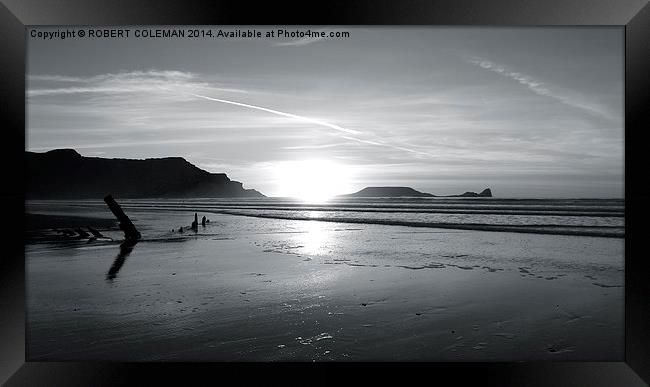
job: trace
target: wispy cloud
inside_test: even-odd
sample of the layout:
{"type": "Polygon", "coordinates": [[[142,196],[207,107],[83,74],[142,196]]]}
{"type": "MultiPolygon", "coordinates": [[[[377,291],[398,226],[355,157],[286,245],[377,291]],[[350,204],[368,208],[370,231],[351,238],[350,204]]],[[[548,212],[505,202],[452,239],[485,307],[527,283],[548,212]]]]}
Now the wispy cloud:
{"type": "Polygon", "coordinates": [[[557,86],[553,86],[546,83],[531,76],[515,71],[503,65],[478,57],[470,57],[466,62],[479,67],[488,71],[494,72],[517,82],[536,94],[554,99],[566,105],[583,110],[592,114],[612,120],[620,120],[620,117],[613,116],[605,108],[587,100],[589,99],[575,92],[571,93],[564,90],[557,86]]]}
{"type": "Polygon", "coordinates": [[[303,122],[325,127],[348,134],[357,135],[362,134],[360,131],[346,128],[333,123],[318,119],[299,115],[265,107],[228,99],[212,97],[201,94],[197,92],[222,92],[247,93],[247,90],[229,87],[220,87],[198,80],[195,74],[172,71],[162,71],[152,70],[110,74],[103,74],[85,78],[54,75],[38,75],[30,76],[30,81],[62,82],[75,84],[46,88],[29,88],[26,94],[30,97],[57,95],[92,93],[105,94],[138,93],[148,94],[148,98],[152,98],[154,93],[161,92],[170,97],[180,97],[184,99],[188,96],[265,112],[303,122]]]}
{"type": "MultiPolygon", "coordinates": [[[[268,107],[265,100],[277,97],[271,93],[257,93],[256,89],[243,88],[233,85],[216,84],[197,74],[174,71],[149,70],[97,75],[86,77],[73,77],[57,75],[32,75],[27,93],[30,98],[95,94],[106,97],[99,100],[81,98],[78,104],[49,107],[48,111],[60,111],[65,106],[65,112],[110,120],[105,126],[107,133],[120,133],[131,136],[139,136],[134,127],[143,133],[167,133],[171,135],[181,128],[195,134],[201,132],[207,143],[214,141],[213,136],[221,136],[220,143],[231,143],[233,139],[268,141],[269,136],[304,141],[306,128],[327,128],[329,134],[353,144],[365,146],[363,150],[357,147],[357,152],[380,155],[382,150],[370,151],[370,147],[397,151],[395,157],[401,154],[412,158],[443,161],[450,157],[466,157],[467,146],[474,146],[473,154],[480,148],[475,145],[462,145],[439,141],[432,132],[416,145],[408,144],[408,131],[413,130],[422,132],[416,111],[406,110],[403,101],[412,100],[439,104],[441,96],[420,96],[393,98],[395,105],[381,103],[386,96],[360,95],[362,104],[373,113],[369,117],[366,112],[354,119],[355,130],[346,125],[268,107]],[[198,104],[192,108],[192,102],[198,99],[267,113],[273,117],[260,117],[233,111],[214,113],[198,104]],[[233,132],[236,128],[249,130],[234,137],[224,134],[233,132]],[[239,95],[237,99],[230,98],[233,92],[239,95]],[[386,133],[395,132],[395,128],[401,128],[396,135],[386,133]],[[257,103],[243,102],[243,98],[257,103]],[[211,134],[204,130],[215,129],[211,134]],[[381,106],[380,112],[374,106],[381,106]],[[294,128],[304,128],[300,132],[294,128]],[[268,132],[267,128],[277,132],[268,132]]],[[[467,131],[478,125],[483,133],[489,123],[474,124],[461,116],[445,116],[438,106],[434,115],[426,119],[424,127],[430,127],[432,119],[438,132],[461,129],[467,131]]],[[[552,95],[540,82],[484,60],[480,67],[505,74],[541,95],[552,95]]],[[[107,139],[103,142],[93,141],[86,145],[76,142],[73,146],[95,148],[125,147],[127,142],[107,139]]],[[[292,149],[326,149],[330,145],[297,143],[292,149]]],[[[143,142],[134,138],[132,144],[171,144],[177,140],[163,141],[154,139],[143,142]]],[[[75,130],[82,135],[88,129],[79,126],[60,129],[64,131],[75,130]]],[[[295,97],[289,97],[282,104],[290,103],[294,106],[295,97]]],[[[42,132],[46,129],[35,129],[32,133],[42,132]]],[[[100,127],[95,123],[95,131],[100,127]]],[[[279,150],[289,148],[280,146],[279,150]]],[[[337,113],[330,111],[330,116],[337,113]]]]}
{"type": "MultiPolygon", "coordinates": [[[[154,145],[165,145],[188,144],[202,144],[206,143],[206,138],[173,138],[175,139],[161,140],[133,141],[114,141],[98,143],[71,143],[67,142],[65,145],[61,145],[62,148],[72,148],[77,150],[90,149],[100,149],[122,147],[137,147],[145,145],[149,146],[154,145]]],[[[53,148],[49,146],[45,147],[30,147],[29,150],[37,152],[50,150],[53,148]]]]}
{"type": "Polygon", "coordinates": [[[156,79],[169,80],[175,79],[176,80],[190,80],[196,76],[193,73],[170,70],[161,71],[157,70],[147,70],[145,71],[134,71],[114,73],[108,73],[85,77],[80,77],[51,74],[39,74],[29,75],[28,79],[32,81],[76,82],[79,83],[95,83],[109,80],[116,81],[121,81],[129,79],[154,78],[156,79]]]}
{"type": "Polygon", "coordinates": [[[323,29],[318,29],[314,31],[319,35],[314,37],[307,36],[297,39],[286,41],[273,43],[272,45],[278,47],[294,47],[303,46],[311,44],[322,41],[326,39],[325,37],[321,36],[323,32],[327,33],[333,31],[331,30],[326,31],[323,29]]]}
{"type": "MultiPolygon", "coordinates": [[[[111,119],[124,121],[130,127],[140,127],[155,126],[162,130],[162,116],[169,114],[160,110],[163,105],[200,99],[262,112],[290,119],[299,123],[308,124],[329,129],[331,134],[337,135],[341,139],[364,145],[387,148],[423,157],[437,157],[431,153],[398,144],[394,141],[378,136],[370,131],[353,129],[321,119],[309,117],[229,98],[209,96],[205,94],[237,93],[241,95],[250,94],[249,90],[227,85],[218,85],[204,80],[196,74],[176,71],[150,70],[103,74],[86,77],[76,77],[46,74],[29,76],[30,86],[26,94],[31,98],[54,96],[96,94],[115,97],[111,100],[105,100],[86,106],[84,112],[96,114],[114,103],[115,107],[111,112],[111,119]],[[126,100],[123,95],[133,95],[126,100]],[[46,83],[47,87],[35,87],[46,83]]],[[[196,112],[191,121],[194,129],[210,126],[209,119],[202,113],[196,112]]],[[[93,143],[86,147],[110,147],[111,142],[93,143]]],[[[119,146],[124,146],[124,142],[118,142],[119,146]]]]}
{"type": "Polygon", "coordinates": [[[319,36],[317,37],[307,37],[285,42],[281,42],[275,43],[272,45],[281,47],[284,46],[303,46],[321,41],[325,39],[324,37],[319,36]]]}
{"type": "Polygon", "coordinates": [[[34,97],[56,95],[94,93],[105,94],[138,93],[171,92],[207,90],[215,92],[240,93],[249,93],[249,91],[241,88],[225,87],[219,84],[199,80],[197,75],[189,72],[149,70],[147,71],[137,71],[101,74],[87,77],[75,77],[49,74],[31,75],[27,78],[30,83],[47,84],[47,87],[35,87],[31,85],[27,91],[27,97],[34,97]]]}
{"type": "Polygon", "coordinates": [[[306,150],[323,149],[334,148],[343,146],[348,145],[345,143],[334,143],[334,144],[312,145],[289,146],[282,147],[282,149],[289,150],[306,150]]]}

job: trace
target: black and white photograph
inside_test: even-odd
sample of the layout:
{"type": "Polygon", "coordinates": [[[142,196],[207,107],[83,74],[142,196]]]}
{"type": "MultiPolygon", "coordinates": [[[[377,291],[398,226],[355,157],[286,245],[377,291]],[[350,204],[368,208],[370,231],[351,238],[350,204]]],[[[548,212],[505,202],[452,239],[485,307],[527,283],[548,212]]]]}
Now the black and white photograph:
{"type": "Polygon", "coordinates": [[[244,362],[414,362],[623,361],[625,356],[625,134],[624,130],[625,30],[621,26],[565,27],[325,26],[159,26],[102,27],[39,26],[27,29],[25,101],[25,213],[26,359],[31,361],[244,362]]]}

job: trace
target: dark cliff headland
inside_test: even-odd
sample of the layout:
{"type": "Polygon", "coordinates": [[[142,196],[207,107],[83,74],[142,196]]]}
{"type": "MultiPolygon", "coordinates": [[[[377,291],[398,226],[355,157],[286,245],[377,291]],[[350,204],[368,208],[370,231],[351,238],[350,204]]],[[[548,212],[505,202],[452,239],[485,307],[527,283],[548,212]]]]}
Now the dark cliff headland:
{"type": "Polygon", "coordinates": [[[73,149],[58,149],[43,153],[25,152],[26,174],[26,199],[102,199],[108,192],[119,198],[153,198],[220,197],[265,197],[261,193],[253,189],[244,189],[242,183],[230,180],[225,173],[211,173],[197,167],[180,157],[153,158],[147,159],[113,159],[82,156],[73,149]]]}

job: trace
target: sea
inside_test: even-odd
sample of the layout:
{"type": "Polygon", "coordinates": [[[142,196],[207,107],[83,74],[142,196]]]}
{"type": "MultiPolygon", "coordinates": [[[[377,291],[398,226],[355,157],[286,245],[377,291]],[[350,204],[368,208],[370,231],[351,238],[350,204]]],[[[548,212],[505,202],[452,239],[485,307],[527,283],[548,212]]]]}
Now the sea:
{"type": "MultiPolygon", "coordinates": [[[[205,198],[183,199],[116,199],[126,209],[143,210],[192,211],[263,218],[361,224],[374,224],[426,228],[471,230],[563,235],[593,236],[621,238],[625,237],[625,216],[624,199],[543,199],[491,198],[401,198],[339,198],[323,203],[301,202],[291,198],[267,198],[225,199],[205,198]]],[[[99,207],[106,210],[106,205],[100,200],[83,200],[79,201],[30,201],[27,206],[36,210],[59,205],[65,206],[68,210],[75,207],[86,208],[99,207]]]]}

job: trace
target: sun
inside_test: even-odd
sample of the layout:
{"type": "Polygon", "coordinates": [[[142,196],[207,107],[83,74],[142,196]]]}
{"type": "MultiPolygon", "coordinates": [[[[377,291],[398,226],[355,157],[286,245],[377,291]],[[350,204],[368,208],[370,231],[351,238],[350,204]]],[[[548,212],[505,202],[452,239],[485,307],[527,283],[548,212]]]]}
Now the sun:
{"type": "Polygon", "coordinates": [[[278,190],[277,196],[282,197],[290,197],[298,199],[302,201],[314,203],[321,203],[326,202],[337,195],[345,194],[351,192],[352,175],[352,168],[346,166],[338,163],[326,160],[297,160],[276,163],[273,169],[278,190]]]}

